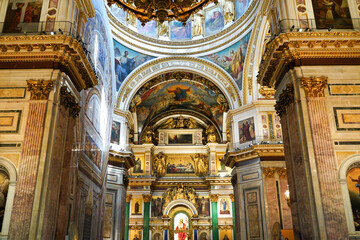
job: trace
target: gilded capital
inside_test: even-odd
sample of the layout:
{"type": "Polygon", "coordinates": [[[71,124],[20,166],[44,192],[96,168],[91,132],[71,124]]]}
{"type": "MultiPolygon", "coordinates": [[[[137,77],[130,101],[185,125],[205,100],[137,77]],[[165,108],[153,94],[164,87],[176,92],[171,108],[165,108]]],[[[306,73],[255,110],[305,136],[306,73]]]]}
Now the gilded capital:
{"type": "Polygon", "coordinates": [[[263,168],[263,172],[265,176],[265,177],[269,178],[273,178],[276,171],[276,168],[263,168]]]}
{"type": "Polygon", "coordinates": [[[288,105],[294,102],[294,88],[292,84],[287,84],[287,86],[279,96],[279,100],[277,102],[276,100],[275,109],[278,116],[282,117],[282,115],[286,113],[286,109],[288,105]]]}
{"type": "Polygon", "coordinates": [[[264,86],[260,88],[259,93],[265,96],[266,99],[270,99],[275,93],[277,91],[273,88],[271,88],[265,87],[264,86]]]}
{"type": "Polygon", "coordinates": [[[132,194],[128,194],[127,196],[126,194],[126,202],[130,202],[132,198],[132,194]]]}
{"type": "Polygon", "coordinates": [[[144,202],[150,202],[152,197],[152,195],[150,194],[143,194],[142,197],[143,195],[144,202]]]}
{"type": "Polygon", "coordinates": [[[69,109],[71,115],[75,118],[79,115],[80,109],[80,108],[79,104],[77,104],[74,96],[68,91],[66,86],[62,86],[60,90],[60,104],[64,106],[67,109],[69,109]]]}
{"type": "Polygon", "coordinates": [[[325,96],[324,92],[325,86],[326,88],[328,82],[328,78],[326,77],[314,77],[306,78],[304,76],[301,80],[301,85],[305,91],[306,97],[323,97],[325,96]]]}
{"type": "Polygon", "coordinates": [[[218,200],[218,194],[211,194],[210,196],[211,202],[217,202],[218,200]]]}
{"type": "Polygon", "coordinates": [[[27,90],[31,92],[31,96],[30,99],[33,100],[48,100],[49,94],[50,92],[53,88],[53,81],[51,80],[27,80],[27,90]]]}
{"type": "Polygon", "coordinates": [[[234,200],[234,194],[230,194],[231,201],[234,202],[235,198],[234,200]]]}
{"type": "Polygon", "coordinates": [[[286,178],[287,177],[287,173],[286,168],[279,168],[278,167],[277,172],[280,178],[281,177],[286,178]]]}

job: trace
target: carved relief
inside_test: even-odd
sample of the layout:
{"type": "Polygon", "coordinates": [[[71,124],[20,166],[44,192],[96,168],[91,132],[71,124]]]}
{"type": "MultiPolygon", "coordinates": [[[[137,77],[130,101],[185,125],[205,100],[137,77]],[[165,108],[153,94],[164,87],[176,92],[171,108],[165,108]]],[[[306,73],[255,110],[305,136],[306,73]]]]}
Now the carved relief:
{"type": "Polygon", "coordinates": [[[294,102],[294,89],[292,84],[288,84],[287,86],[279,96],[279,100],[277,102],[276,100],[275,109],[278,116],[282,117],[282,115],[286,113],[286,109],[288,105],[294,102]]]}
{"type": "Polygon", "coordinates": [[[301,80],[301,85],[305,91],[305,93],[308,98],[311,97],[325,97],[324,90],[327,85],[328,79],[327,77],[313,77],[307,78],[303,77],[301,80]]]}
{"type": "Polygon", "coordinates": [[[50,92],[53,88],[53,81],[51,80],[27,80],[27,90],[31,92],[31,96],[30,99],[33,100],[48,100],[49,94],[50,92]]]}
{"type": "Polygon", "coordinates": [[[192,161],[194,162],[194,166],[195,174],[199,176],[203,176],[208,174],[208,167],[209,169],[208,162],[208,155],[206,154],[195,154],[195,157],[191,156],[192,161]]]}
{"type": "Polygon", "coordinates": [[[162,152],[161,152],[156,155],[153,155],[153,164],[152,164],[154,172],[156,177],[162,177],[166,174],[167,156],[162,152]]]}
{"type": "Polygon", "coordinates": [[[274,88],[262,87],[261,87],[259,91],[260,94],[264,95],[266,99],[270,99],[273,95],[274,97],[274,95],[276,91],[274,88]]]}
{"type": "Polygon", "coordinates": [[[80,107],[78,103],[76,103],[75,97],[71,95],[72,94],[68,91],[66,86],[62,86],[60,90],[60,104],[64,106],[67,110],[68,108],[70,113],[75,119],[79,114],[80,110],[80,107]]]}
{"type": "Polygon", "coordinates": [[[276,168],[263,168],[263,172],[265,176],[265,177],[269,178],[273,178],[275,174],[276,170],[276,168]]]}
{"type": "Polygon", "coordinates": [[[162,129],[172,129],[187,128],[189,129],[202,128],[202,126],[196,122],[193,118],[189,118],[185,119],[185,118],[181,116],[177,118],[170,118],[163,123],[159,128],[162,129]]]}
{"type": "Polygon", "coordinates": [[[206,139],[208,143],[213,143],[217,142],[217,138],[216,131],[215,127],[211,125],[210,124],[207,128],[205,134],[206,132],[206,139]]]}
{"type": "Polygon", "coordinates": [[[169,203],[174,200],[181,199],[187,200],[188,201],[195,205],[197,207],[196,199],[197,195],[194,188],[185,186],[184,187],[182,183],[180,186],[169,188],[164,192],[163,196],[165,200],[165,202],[163,206],[163,211],[169,203]]]}

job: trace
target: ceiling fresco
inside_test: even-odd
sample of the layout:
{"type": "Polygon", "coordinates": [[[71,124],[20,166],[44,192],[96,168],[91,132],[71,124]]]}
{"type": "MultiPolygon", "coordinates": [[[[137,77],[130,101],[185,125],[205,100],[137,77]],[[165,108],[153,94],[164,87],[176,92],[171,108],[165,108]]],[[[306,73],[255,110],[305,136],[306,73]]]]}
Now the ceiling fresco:
{"type": "MultiPolygon", "coordinates": [[[[186,80],[165,80],[166,74],[159,77],[166,81],[146,89],[140,89],[136,96],[141,97],[141,103],[136,108],[139,128],[142,128],[156,116],[170,110],[191,110],[204,115],[212,121],[222,130],[223,118],[223,112],[228,110],[227,102],[225,98],[219,90],[214,85],[208,86],[196,81],[186,80]]],[[[198,76],[194,74],[191,74],[194,80],[198,76]]]]}

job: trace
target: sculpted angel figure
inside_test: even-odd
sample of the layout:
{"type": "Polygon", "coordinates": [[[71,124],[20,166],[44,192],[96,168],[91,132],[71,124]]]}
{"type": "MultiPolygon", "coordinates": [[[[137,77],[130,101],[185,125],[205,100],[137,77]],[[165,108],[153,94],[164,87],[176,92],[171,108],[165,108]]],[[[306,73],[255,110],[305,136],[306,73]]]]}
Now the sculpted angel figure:
{"type": "Polygon", "coordinates": [[[163,177],[166,173],[166,160],[167,156],[162,152],[161,152],[156,155],[153,155],[153,168],[156,172],[156,177],[163,177]]]}
{"type": "Polygon", "coordinates": [[[194,166],[195,174],[199,176],[203,176],[207,174],[208,165],[207,156],[204,154],[197,154],[199,153],[195,154],[195,157],[191,156],[192,159],[194,163],[194,166]]]}
{"type": "Polygon", "coordinates": [[[209,125],[206,130],[207,142],[208,142],[212,143],[217,141],[216,140],[215,127],[211,125],[209,125]]]}

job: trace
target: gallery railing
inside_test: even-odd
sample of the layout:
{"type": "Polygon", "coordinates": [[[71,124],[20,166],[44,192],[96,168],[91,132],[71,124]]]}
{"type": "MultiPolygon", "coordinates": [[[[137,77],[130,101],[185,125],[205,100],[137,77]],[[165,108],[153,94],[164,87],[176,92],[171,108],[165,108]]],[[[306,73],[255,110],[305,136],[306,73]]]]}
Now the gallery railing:
{"type": "Polygon", "coordinates": [[[333,20],[318,18],[320,19],[284,19],[279,21],[277,25],[277,31],[281,31],[278,33],[295,32],[301,32],[322,31],[328,31],[337,30],[335,31],[344,30],[360,30],[360,18],[338,18],[333,20]]]}
{"type": "Polygon", "coordinates": [[[254,146],[265,145],[283,145],[283,141],[282,138],[276,139],[266,139],[261,136],[262,137],[255,137],[255,139],[250,141],[240,142],[228,143],[227,150],[227,152],[241,151],[242,150],[248,149],[254,146]]]}

